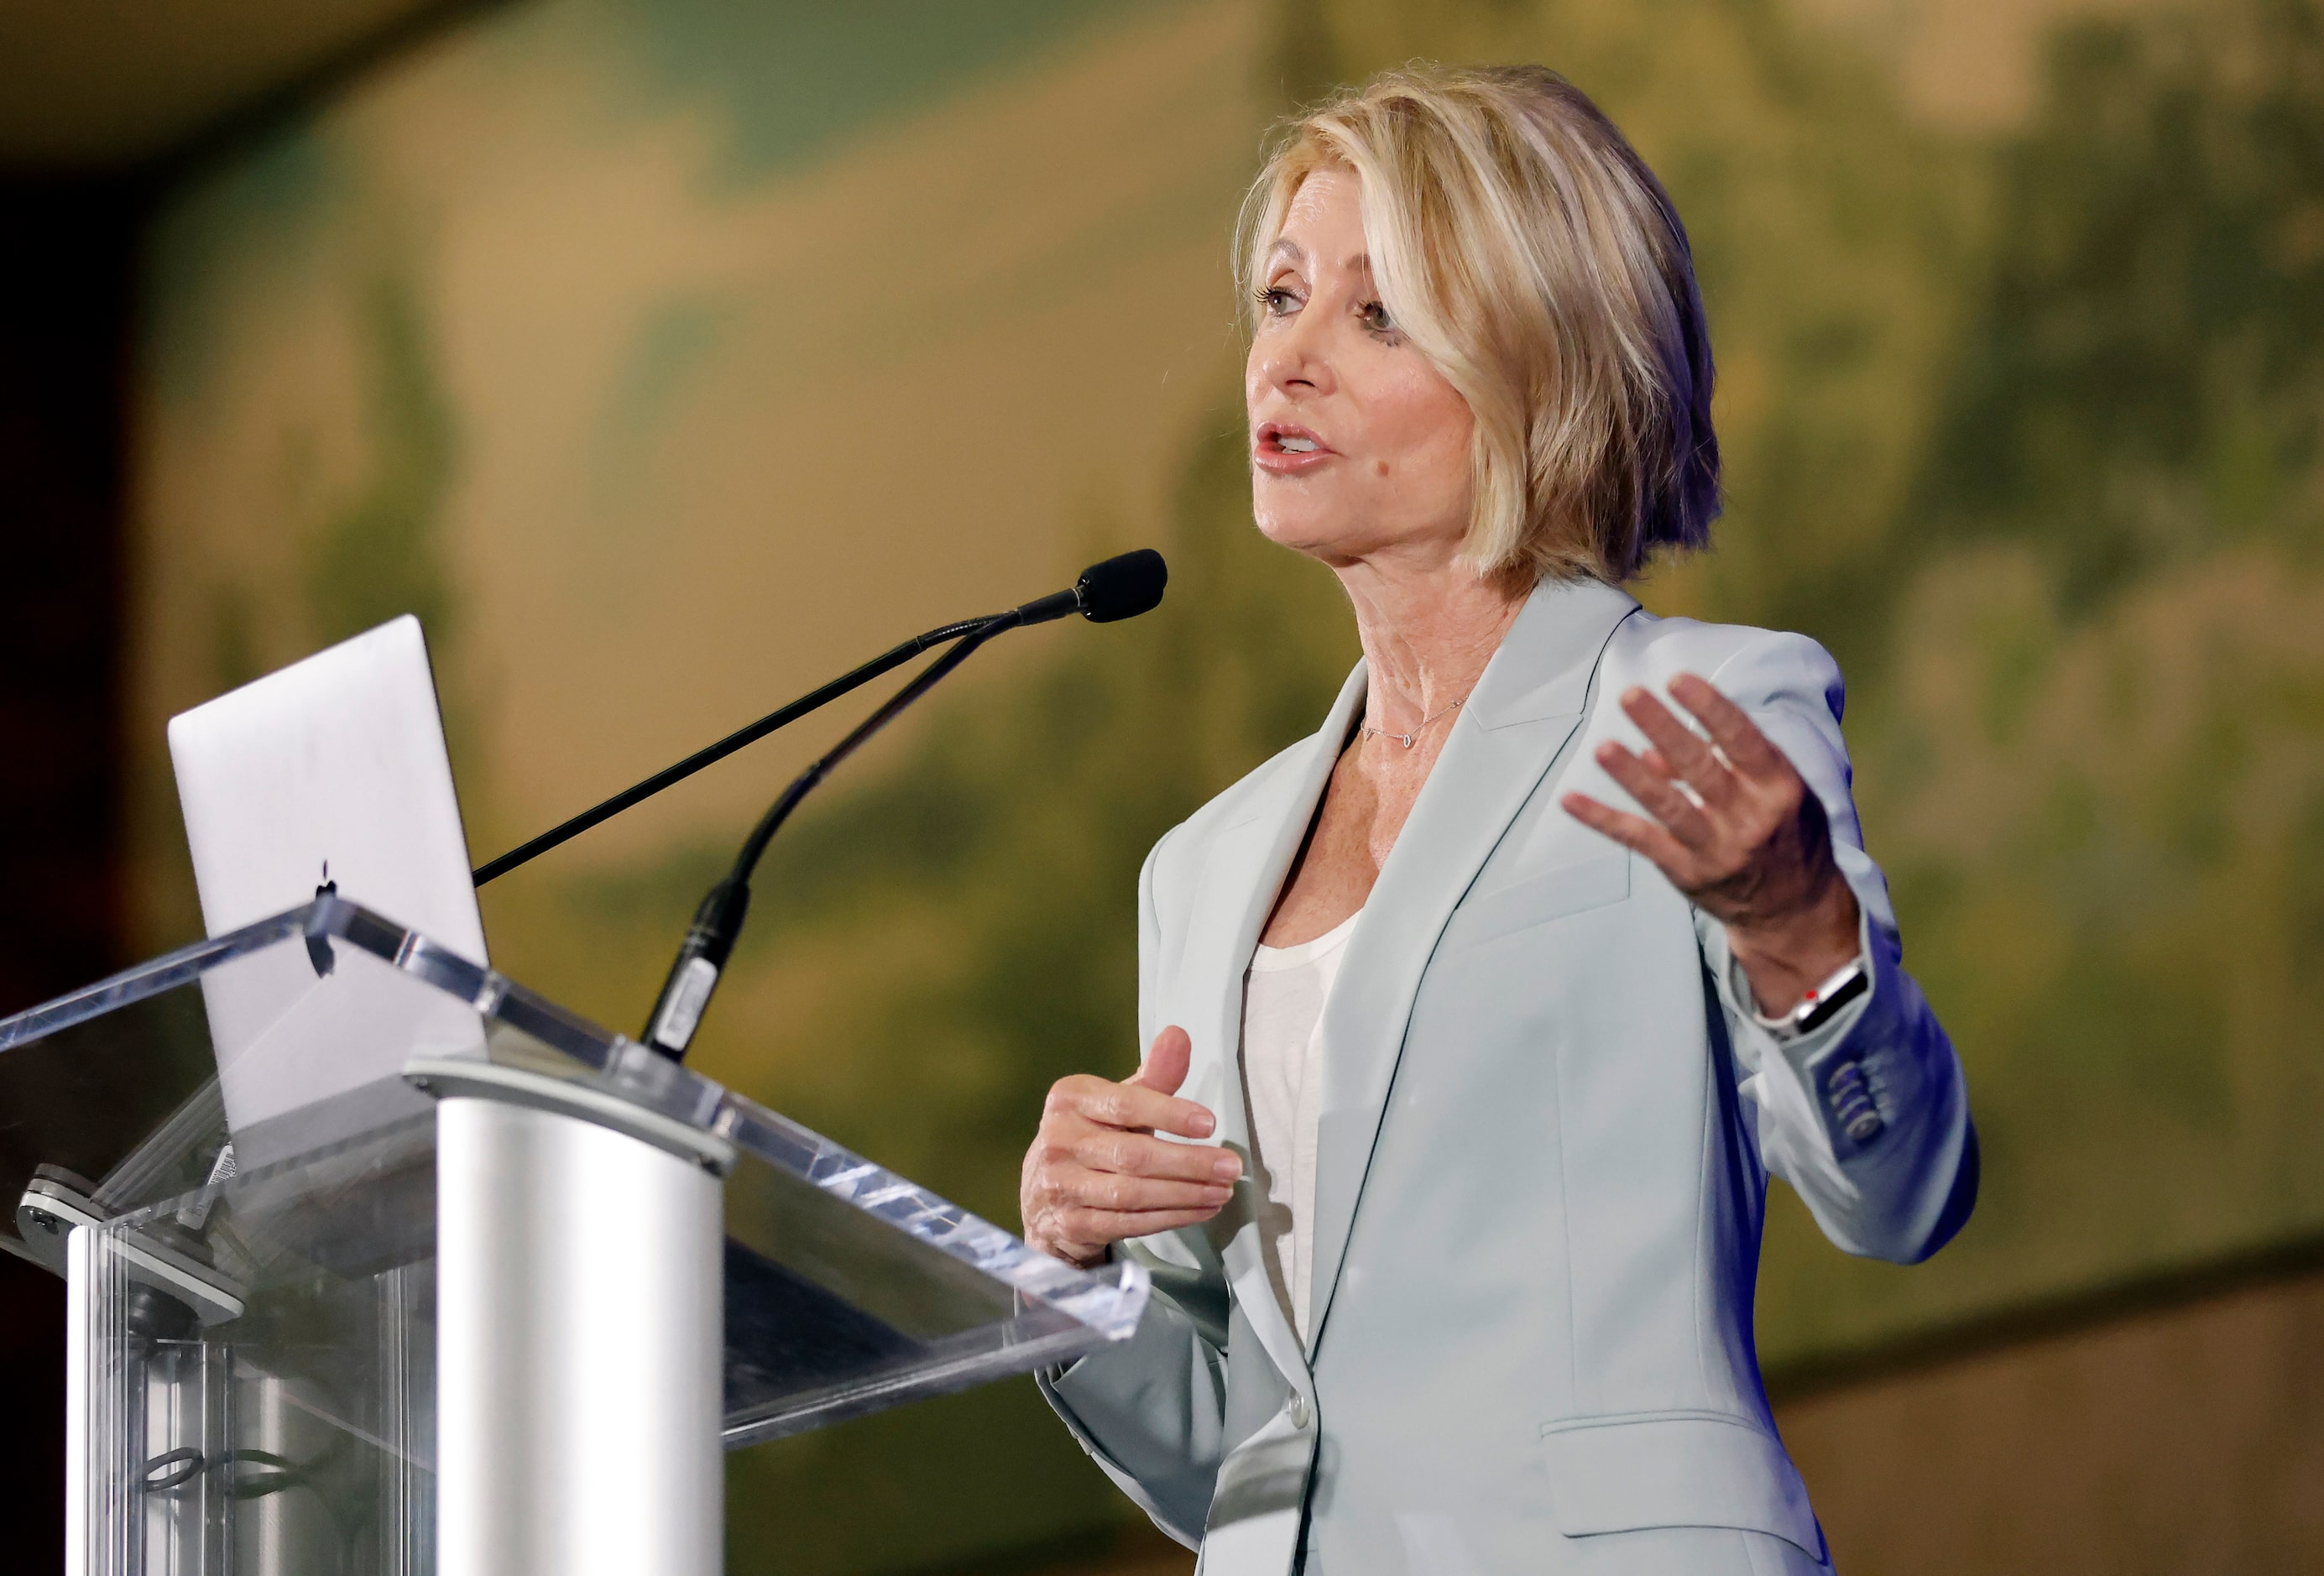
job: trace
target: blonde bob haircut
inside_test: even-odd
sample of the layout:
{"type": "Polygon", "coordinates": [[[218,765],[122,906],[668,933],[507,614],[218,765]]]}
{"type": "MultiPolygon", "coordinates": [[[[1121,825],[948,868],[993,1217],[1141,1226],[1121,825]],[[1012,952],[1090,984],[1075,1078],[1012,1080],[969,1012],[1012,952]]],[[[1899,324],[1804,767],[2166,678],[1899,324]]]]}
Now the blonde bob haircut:
{"type": "Polygon", "coordinates": [[[1374,281],[1388,316],[1465,400],[1473,416],[1472,518],[1461,557],[1477,573],[1529,585],[1544,576],[1627,582],[1660,549],[1702,548],[1720,507],[1720,458],[1710,414],[1713,364],[1687,237],[1667,195],[1640,157],[1590,99],[1556,73],[1538,67],[1456,69],[1418,65],[1389,72],[1293,120],[1246,198],[1238,237],[1240,283],[1255,301],[1267,258],[1298,188],[1315,171],[1343,166],[1357,177],[1374,281]]]}

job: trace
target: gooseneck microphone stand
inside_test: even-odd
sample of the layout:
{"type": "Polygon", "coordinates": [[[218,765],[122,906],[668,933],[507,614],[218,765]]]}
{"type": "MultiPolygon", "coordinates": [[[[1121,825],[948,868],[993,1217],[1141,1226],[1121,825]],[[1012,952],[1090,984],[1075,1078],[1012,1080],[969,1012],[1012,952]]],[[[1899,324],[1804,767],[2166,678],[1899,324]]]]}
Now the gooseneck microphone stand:
{"type": "Polygon", "coordinates": [[[1047,622],[1077,611],[1093,623],[1135,617],[1159,604],[1167,580],[1167,567],[1158,552],[1143,549],[1093,565],[1071,588],[975,622],[954,644],[792,781],[766,812],[741,849],[732,871],[714,886],[699,906],[649,1020],[644,1043],[674,1061],[682,1058],[721,976],[749,911],[751,879],[770,840],[800,803],[834,769],[991,639],[1010,629],[1047,622]]]}
{"type": "Polygon", "coordinates": [[[720,978],[749,910],[751,879],[770,840],[800,803],[835,768],[990,640],[1019,622],[1014,612],[985,619],[794,779],[761,818],[737,856],[732,871],[713,887],[697,908],[650,1019],[644,1040],[651,1048],[673,1059],[681,1059],[720,978]]]}
{"type": "Polygon", "coordinates": [[[481,887],[673,785],[932,649],[977,631],[991,622],[989,617],[954,622],[918,635],[864,664],[484,864],[473,872],[475,885],[481,887]]]}
{"type": "Polygon", "coordinates": [[[694,917],[649,1020],[644,1042],[673,1061],[683,1057],[748,914],[751,879],[771,838],[804,798],[839,764],[992,638],[1010,629],[1047,622],[1077,612],[1091,622],[1108,622],[1136,616],[1159,604],[1167,582],[1167,566],[1158,552],[1144,548],[1091,566],[1073,586],[1001,613],[951,624],[918,636],[494,860],[475,871],[476,884],[484,884],[754,741],[936,646],[953,642],[950,648],[796,779],[761,817],[727,874],[707,893],[694,917]]]}
{"type": "Polygon", "coordinates": [[[682,1058],[721,977],[748,912],[751,878],[772,837],[800,803],[838,765],[991,639],[1010,629],[1047,622],[1076,611],[1092,622],[1106,622],[1139,615],[1159,604],[1167,581],[1167,567],[1159,553],[1142,548],[1090,567],[1073,587],[974,623],[954,645],[793,780],[762,816],[742,846],[730,872],[713,887],[697,909],[649,1020],[644,1038],[648,1046],[674,1060],[682,1058]]]}

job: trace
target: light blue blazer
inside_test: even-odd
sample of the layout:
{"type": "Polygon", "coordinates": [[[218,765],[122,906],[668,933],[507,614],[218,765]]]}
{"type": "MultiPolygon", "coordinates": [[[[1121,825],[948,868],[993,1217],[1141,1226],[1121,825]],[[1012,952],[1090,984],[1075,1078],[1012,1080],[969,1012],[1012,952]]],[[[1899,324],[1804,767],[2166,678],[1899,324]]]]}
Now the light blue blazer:
{"type": "MultiPolygon", "coordinates": [[[[1754,1354],[1754,1285],[1767,1174],[1785,1177],[1841,1249],[1904,1262],[1924,1258],[1958,1230],[1975,1197],[1976,1150],[1960,1064],[1921,992],[1903,970],[1885,879],[1863,852],[1840,727],[1842,681],[1829,654],[1804,636],[1652,617],[1624,593],[1596,583],[1546,583],[1531,596],[1462,712],[1355,927],[1327,1011],[1313,1241],[1313,1338],[1303,1350],[1268,1285],[1246,1183],[1213,1222],[1122,1246],[1153,1270],[1157,1295],[1133,1339],[1042,1379],[1043,1391],[1094,1459],[1168,1533],[1200,1550],[1204,1576],[1377,1576],[1568,1571],[1753,1576],[1827,1570],[1821,1530],[1773,1424],[1754,1354]],[[1655,868],[1575,822],[1555,802],[1570,788],[1633,808],[1591,757],[1604,737],[1641,742],[1615,700],[1631,684],[1659,689],[1682,670],[1703,674],[1749,713],[1819,793],[1863,918],[1873,988],[1810,1038],[1780,1045],[1748,1017],[1720,926],[1697,912],[1655,868]]],[[[1176,1023],[1194,1041],[1185,1095],[1218,1113],[1220,1139],[1249,1155],[1238,1042],[1246,967],[1367,688],[1360,664],[1318,733],[1269,760],[1161,840],[1140,880],[1140,1044],[1176,1023]]]]}

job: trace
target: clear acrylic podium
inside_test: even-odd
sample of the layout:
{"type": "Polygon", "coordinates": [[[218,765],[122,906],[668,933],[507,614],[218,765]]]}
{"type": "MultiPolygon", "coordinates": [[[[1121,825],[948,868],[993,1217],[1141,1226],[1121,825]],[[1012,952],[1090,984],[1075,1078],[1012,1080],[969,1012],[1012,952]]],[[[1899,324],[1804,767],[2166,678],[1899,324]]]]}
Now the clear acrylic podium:
{"type": "Polygon", "coordinates": [[[1134,1266],[1081,1274],[909,1183],[354,904],[327,895],[307,907],[166,957],[0,1024],[0,1188],[21,1201],[0,1244],[66,1274],[69,1282],[68,1576],[711,1576],[723,1563],[722,1451],[1069,1359],[1133,1332],[1149,1288],[1134,1266]],[[388,1069],[353,1089],[273,1110],[323,1065],[388,1069]]]}

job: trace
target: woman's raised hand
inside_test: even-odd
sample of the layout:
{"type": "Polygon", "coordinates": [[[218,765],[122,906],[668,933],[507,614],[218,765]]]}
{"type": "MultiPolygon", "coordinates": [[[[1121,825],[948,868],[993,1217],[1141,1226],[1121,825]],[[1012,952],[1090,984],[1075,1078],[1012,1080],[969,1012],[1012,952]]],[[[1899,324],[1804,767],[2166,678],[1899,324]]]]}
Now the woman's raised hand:
{"type": "Polygon", "coordinates": [[[1186,1032],[1174,1025],[1159,1032],[1135,1075],[1119,1083],[1087,1074],[1070,1075],[1053,1085],[1021,1174],[1020,1205],[1027,1243],[1041,1251],[1086,1268],[1102,1260],[1111,1242],[1206,1221],[1223,1207],[1242,1168],[1239,1156],[1220,1147],[1167,1142],[1157,1133],[1200,1140],[1216,1131],[1214,1114],[1197,1103],[1174,1097],[1187,1074],[1192,1046],[1186,1032]]]}
{"type": "Polygon", "coordinates": [[[1651,860],[1690,901],[1724,924],[1763,1012],[1782,1013],[1858,954],[1857,901],[1835,863],[1824,807],[1794,766],[1742,710],[1703,678],[1688,673],[1671,681],[1670,693],[1711,734],[1707,743],[1646,689],[1634,687],[1621,696],[1622,707],[1650,742],[1641,755],[1611,740],[1597,747],[1596,760],[1653,818],[1625,814],[1578,792],[1563,796],[1563,807],[1585,824],[1651,860]]]}

